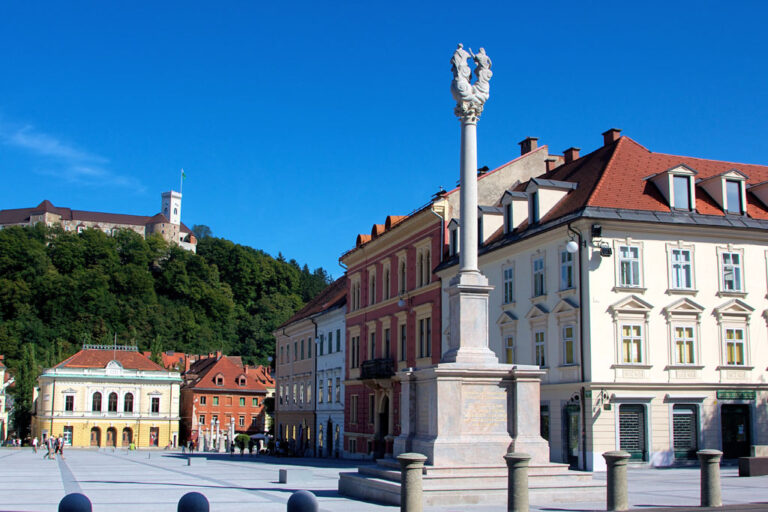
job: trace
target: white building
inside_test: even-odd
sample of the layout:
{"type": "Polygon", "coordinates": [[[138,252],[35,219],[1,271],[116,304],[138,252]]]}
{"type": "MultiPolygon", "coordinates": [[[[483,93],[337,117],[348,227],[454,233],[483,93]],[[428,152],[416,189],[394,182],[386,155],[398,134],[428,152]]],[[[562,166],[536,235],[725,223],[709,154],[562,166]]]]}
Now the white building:
{"type": "Polygon", "coordinates": [[[317,314],[313,319],[317,326],[316,345],[316,432],[316,455],[320,457],[340,457],[343,451],[344,419],[345,341],[346,285],[346,278],[340,278],[337,287],[337,292],[327,300],[325,309],[317,314]]]}
{"type": "MultiPolygon", "coordinates": [[[[502,362],[539,365],[548,370],[542,384],[542,434],[550,440],[551,459],[591,470],[604,469],[603,451],[619,449],[630,451],[634,460],[660,467],[690,459],[697,449],[713,448],[725,451],[725,457],[743,456],[768,444],[768,387],[766,369],[768,362],[768,167],[653,153],[615,130],[608,130],[602,147],[580,159],[576,148],[565,151],[565,163],[539,177],[515,185],[478,213],[481,219],[502,212],[502,227],[483,240],[479,266],[494,287],[490,301],[490,344],[502,362]]],[[[455,273],[456,257],[439,267],[446,304],[448,278],[455,273]]],[[[443,326],[449,312],[443,307],[443,326]]]]}

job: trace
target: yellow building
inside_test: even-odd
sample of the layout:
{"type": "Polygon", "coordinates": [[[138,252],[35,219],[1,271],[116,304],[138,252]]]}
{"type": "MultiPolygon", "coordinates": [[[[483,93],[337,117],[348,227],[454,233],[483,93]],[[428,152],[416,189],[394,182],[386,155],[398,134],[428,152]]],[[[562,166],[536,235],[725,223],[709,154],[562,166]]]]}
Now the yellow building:
{"type": "Polygon", "coordinates": [[[134,347],[84,345],[82,350],[52,368],[45,370],[38,380],[32,426],[33,435],[44,438],[50,435],[63,436],[67,444],[74,447],[128,447],[133,443],[137,447],[155,447],[178,446],[180,382],[180,373],[168,371],[151,361],[134,347]]]}

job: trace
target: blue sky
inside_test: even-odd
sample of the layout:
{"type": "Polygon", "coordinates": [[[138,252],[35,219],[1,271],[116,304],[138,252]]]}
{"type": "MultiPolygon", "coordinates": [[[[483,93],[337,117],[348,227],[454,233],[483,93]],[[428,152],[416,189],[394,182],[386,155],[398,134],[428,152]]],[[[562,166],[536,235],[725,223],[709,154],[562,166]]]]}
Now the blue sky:
{"type": "Polygon", "coordinates": [[[156,214],[162,191],[178,187],[180,167],[187,171],[181,219],[188,225],[209,224],[214,234],[341,275],[338,256],[389,214],[405,214],[426,203],[438,187],[452,188],[458,179],[459,125],[452,112],[450,57],[458,41],[475,50],[483,46],[493,60],[491,95],[478,128],[479,164],[493,168],[519,155],[518,142],[530,134],[556,153],[575,145],[585,154],[602,144],[601,132],[615,126],[651,150],[740,162],[768,164],[765,136],[768,130],[767,4],[756,2],[396,2],[72,2],[0,2],[0,209],[34,206],[44,199],[77,209],[137,214],[156,214]]]}

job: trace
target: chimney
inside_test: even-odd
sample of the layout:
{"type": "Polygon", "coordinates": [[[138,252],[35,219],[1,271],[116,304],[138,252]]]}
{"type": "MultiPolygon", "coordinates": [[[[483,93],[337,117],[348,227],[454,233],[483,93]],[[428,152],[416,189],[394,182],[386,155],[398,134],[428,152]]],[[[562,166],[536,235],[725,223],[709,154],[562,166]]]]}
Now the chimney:
{"type": "Polygon", "coordinates": [[[216,356],[217,360],[221,358],[222,354],[222,352],[220,351],[216,351],[216,356]]]}
{"type": "Polygon", "coordinates": [[[518,143],[521,148],[521,156],[531,152],[537,149],[537,144],[538,138],[529,136],[522,141],[518,143]]]}
{"type": "Polygon", "coordinates": [[[604,140],[604,146],[606,146],[613,142],[614,142],[620,138],[621,130],[616,128],[612,128],[602,133],[604,140]]]}
{"type": "Polygon", "coordinates": [[[580,148],[572,147],[570,148],[569,148],[564,151],[565,163],[567,164],[574,161],[578,159],[579,157],[580,148]]]}
{"type": "Polygon", "coordinates": [[[557,159],[553,158],[549,158],[545,160],[546,169],[546,173],[551,171],[555,168],[557,163],[557,159]]]}

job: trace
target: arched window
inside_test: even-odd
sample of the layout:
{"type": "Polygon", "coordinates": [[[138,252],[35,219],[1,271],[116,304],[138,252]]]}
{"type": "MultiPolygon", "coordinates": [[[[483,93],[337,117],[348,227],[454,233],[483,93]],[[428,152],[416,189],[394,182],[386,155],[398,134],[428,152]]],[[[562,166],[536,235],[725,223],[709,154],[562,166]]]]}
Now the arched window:
{"type": "Polygon", "coordinates": [[[108,401],[108,411],[111,412],[116,412],[117,410],[118,398],[117,393],[113,392],[109,394],[108,401]]]}
{"type": "Polygon", "coordinates": [[[92,398],[92,411],[99,411],[99,413],[102,409],[102,396],[100,392],[95,392],[92,398]]]}
{"type": "Polygon", "coordinates": [[[132,393],[127,393],[124,398],[124,412],[133,412],[133,398],[134,398],[132,393]]]}

